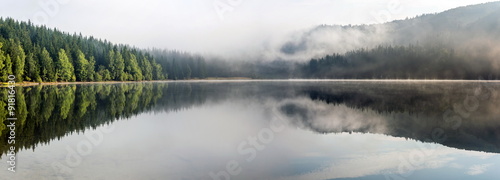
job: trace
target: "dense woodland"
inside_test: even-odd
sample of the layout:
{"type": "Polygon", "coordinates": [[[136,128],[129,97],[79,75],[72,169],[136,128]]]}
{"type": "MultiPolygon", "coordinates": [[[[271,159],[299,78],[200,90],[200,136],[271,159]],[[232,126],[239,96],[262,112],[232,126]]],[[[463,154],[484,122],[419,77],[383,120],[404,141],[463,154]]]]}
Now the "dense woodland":
{"type": "MultiPolygon", "coordinates": [[[[222,58],[210,57],[172,50],[156,49],[141,49],[120,44],[113,44],[109,41],[83,36],[79,34],[68,34],[55,29],[50,29],[44,26],[36,26],[29,22],[19,22],[10,18],[4,19],[0,17],[0,81],[5,82],[8,75],[12,74],[16,76],[16,81],[47,82],[98,81],[125,81],[201,79],[212,77],[244,77],[258,79],[286,79],[290,78],[349,79],[500,79],[500,62],[497,56],[493,55],[495,44],[483,44],[476,47],[487,47],[482,49],[474,49],[475,47],[460,48],[444,43],[451,39],[446,38],[436,41],[403,45],[382,45],[371,48],[364,48],[351,51],[341,54],[332,54],[321,58],[307,59],[300,61],[292,61],[284,59],[266,60],[255,59],[243,61],[226,60],[222,58]]],[[[478,34],[485,37],[491,36],[490,40],[500,38],[497,31],[486,32],[465,28],[468,34],[478,34]]],[[[448,37],[460,36],[460,33],[448,33],[448,37]]],[[[400,22],[415,21],[421,17],[400,22]]]]}
{"type": "Polygon", "coordinates": [[[56,29],[49,29],[44,26],[35,26],[29,22],[19,22],[9,18],[5,19],[0,19],[0,69],[2,69],[0,76],[2,81],[6,81],[6,76],[13,73],[19,81],[51,82],[58,81],[107,81],[111,80],[122,81],[156,80],[160,79],[164,79],[168,76],[163,73],[162,67],[155,60],[152,56],[136,48],[132,48],[124,45],[117,45],[91,37],[85,37],[75,34],[71,35],[60,31],[56,29]]]}
{"type": "Polygon", "coordinates": [[[351,78],[374,79],[479,79],[500,79],[500,20],[500,1],[461,7],[439,13],[427,14],[403,20],[397,20],[381,24],[347,26],[333,25],[321,25],[293,36],[281,46],[280,52],[287,55],[286,57],[304,56],[314,58],[305,64],[301,64],[291,73],[291,77],[310,78],[351,78]]]}
{"type": "Polygon", "coordinates": [[[494,66],[495,62],[488,58],[483,58],[475,56],[470,56],[463,52],[457,52],[451,48],[446,48],[442,46],[428,46],[411,45],[407,46],[379,46],[371,50],[363,49],[349,52],[345,54],[334,54],[321,58],[311,60],[306,64],[302,64],[295,74],[299,77],[314,78],[365,79],[500,79],[500,72],[498,68],[494,66]]]}
{"type": "Polygon", "coordinates": [[[147,51],[125,45],[113,44],[107,41],[75,34],[71,35],[55,29],[50,29],[44,26],[36,26],[29,22],[19,22],[10,18],[4,19],[0,17],[0,80],[5,81],[10,73],[16,75],[17,81],[49,82],[60,81],[129,81],[152,80],[161,80],[169,78],[169,74],[173,74],[170,79],[179,79],[202,78],[206,76],[205,61],[202,57],[175,51],[163,51],[155,50],[147,51]],[[153,52],[158,58],[152,57],[153,52]]]}

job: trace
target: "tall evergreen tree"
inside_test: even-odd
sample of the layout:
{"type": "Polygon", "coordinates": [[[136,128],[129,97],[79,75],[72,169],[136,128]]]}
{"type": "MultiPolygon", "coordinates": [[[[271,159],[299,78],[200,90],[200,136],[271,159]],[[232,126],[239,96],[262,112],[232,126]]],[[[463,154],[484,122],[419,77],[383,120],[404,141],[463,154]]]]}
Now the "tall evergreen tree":
{"type": "Polygon", "coordinates": [[[89,63],[87,65],[88,81],[95,81],[95,74],[96,74],[95,70],[95,66],[96,62],[94,56],[91,56],[89,60],[89,63]]]}
{"type": "Polygon", "coordinates": [[[142,70],[144,78],[144,80],[153,80],[153,68],[151,64],[147,59],[146,57],[142,57],[140,62],[141,66],[140,66],[142,70]]]}
{"type": "Polygon", "coordinates": [[[107,68],[109,71],[114,72],[115,72],[115,62],[114,64],[115,58],[115,51],[112,49],[108,51],[107,55],[103,64],[104,67],[102,68],[107,68]]]}
{"type": "Polygon", "coordinates": [[[88,67],[89,63],[85,56],[81,50],[78,50],[77,53],[77,58],[75,64],[76,79],[80,81],[87,81],[89,80],[89,76],[88,67]]]}
{"type": "Polygon", "coordinates": [[[43,49],[41,52],[40,57],[41,67],[42,80],[48,82],[55,82],[56,80],[56,76],[55,69],[52,58],[51,59],[49,52],[45,49],[47,48],[43,48],[43,49]]]}
{"type": "Polygon", "coordinates": [[[5,63],[4,72],[5,78],[4,76],[5,80],[4,78],[5,82],[8,78],[8,76],[13,74],[12,69],[12,60],[10,55],[8,53],[6,56],[5,63]]]}
{"type": "Polygon", "coordinates": [[[0,81],[5,82],[7,80],[8,72],[6,63],[6,57],[7,59],[5,52],[2,50],[3,44],[4,43],[0,42],[0,81]]]}
{"type": "Polygon", "coordinates": [[[130,80],[138,81],[142,80],[143,76],[140,68],[138,64],[136,56],[133,54],[128,54],[128,55],[126,59],[126,72],[131,75],[132,75],[133,78],[128,80],[130,80]]]}
{"type": "Polygon", "coordinates": [[[75,77],[74,70],[74,68],[69,59],[64,49],[60,49],[58,55],[58,60],[56,63],[56,72],[58,76],[59,80],[64,81],[73,81],[76,79],[72,79],[75,77]]]}
{"type": "Polygon", "coordinates": [[[114,74],[114,79],[120,81],[124,81],[126,80],[126,76],[125,71],[124,73],[125,67],[124,60],[122,54],[118,51],[116,51],[116,53],[114,57],[114,61],[113,61],[115,69],[114,74]]]}
{"type": "Polygon", "coordinates": [[[29,53],[26,58],[25,73],[25,79],[29,81],[33,81],[39,82],[43,81],[41,80],[37,64],[33,53],[29,53]]]}
{"type": "Polygon", "coordinates": [[[23,81],[24,69],[25,64],[25,60],[26,56],[24,51],[20,43],[20,42],[10,39],[10,52],[13,65],[12,70],[13,73],[16,77],[16,81],[20,82],[23,81]]]}

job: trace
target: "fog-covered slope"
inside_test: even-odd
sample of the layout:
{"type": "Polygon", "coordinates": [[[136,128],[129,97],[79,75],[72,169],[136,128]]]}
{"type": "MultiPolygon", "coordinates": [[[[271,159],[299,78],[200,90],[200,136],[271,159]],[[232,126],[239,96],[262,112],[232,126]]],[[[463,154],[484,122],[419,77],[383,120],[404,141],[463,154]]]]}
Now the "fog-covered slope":
{"type": "Polygon", "coordinates": [[[456,8],[441,13],[424,15],[409,19],[390,22],[382,24],[350,26],[326,25],[322,25],[314,28],[308,31],[299,33],[294,35],[280,45],[277,51],[281,58],[286,59],[286,58],[307,60],[311,58],[315,58],[334,53],[343,53],[362,48],[366,48],[370,49],[379,45],[406,45],[410,44],[431,45],[438,45],[445,46],[462,50],[481,50],[481,53],[486,54],[490,57],[498,55],[500,43],[496,43],[500,38],[500,2],[492,2],[488,3],[456,8]]]}

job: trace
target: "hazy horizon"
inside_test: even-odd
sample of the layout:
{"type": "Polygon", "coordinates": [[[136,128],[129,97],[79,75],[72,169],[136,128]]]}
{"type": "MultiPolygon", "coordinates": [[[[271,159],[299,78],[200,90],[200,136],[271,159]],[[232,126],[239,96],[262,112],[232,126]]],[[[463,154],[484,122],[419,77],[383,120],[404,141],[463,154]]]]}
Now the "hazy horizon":
{"type": "Polygon", "coordinates": [[[71,33],[81,33],[86,36],[91,36],[115,43],[120,43],[141,48],[149,48],[172,49],[197,53],[216,55],[227,57],[248,56],[264,51],[271,46],[282,43],[283,39],[298,33],[307,31],[319,25],[351,25],[380,23],[414,17],[421,14],[436,13],[462,6],[491,2],[486,0],[478,0],[442,1],[438,3],[429,0],[415,1],[391,0],[376,2],[365,0],[348,1],[342,0],[337,1],[319,0],[306,1],[302,0],[285,1],[281,0],[271,2],[236,0],[231,1],[215,0],[199,0],[185,1],[177,0],[165,2],[158,0],[148,0],[138,4],[133,1],[106,1],[56,0],[22,1],[4,0],[5,6],[0,7],[0,16],[25,21],[30,20],[38,25],[44,24],[48,27],[71,33]]]}

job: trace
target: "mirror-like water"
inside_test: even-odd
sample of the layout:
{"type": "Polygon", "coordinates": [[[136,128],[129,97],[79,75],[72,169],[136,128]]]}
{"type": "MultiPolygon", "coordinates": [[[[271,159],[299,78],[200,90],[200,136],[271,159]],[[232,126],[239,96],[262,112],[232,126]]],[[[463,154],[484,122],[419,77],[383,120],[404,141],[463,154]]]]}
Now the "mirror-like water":
{"type": "MultiPolygon", "coordinates": [[[[493,179],[499,176],[500,144],[500,83],[470,82],[456,82],[362,81],[222,81],[218,82],[187,82],[72,85],[17,87],[17,113],[15,145],[16,151],[16,172],[0,171],[0,176],[10,179],[108,179],[332,179],[493,179]]],[[[9,121],[0,125],[1,134],[0,149],[7,170],[9,155],[9,121]]],[[[6,102],[6,90],[2,89],[2,103],[6,102]]],[[[6,118],[7,109],[2,107],[0,114],[6,118]]]]}

